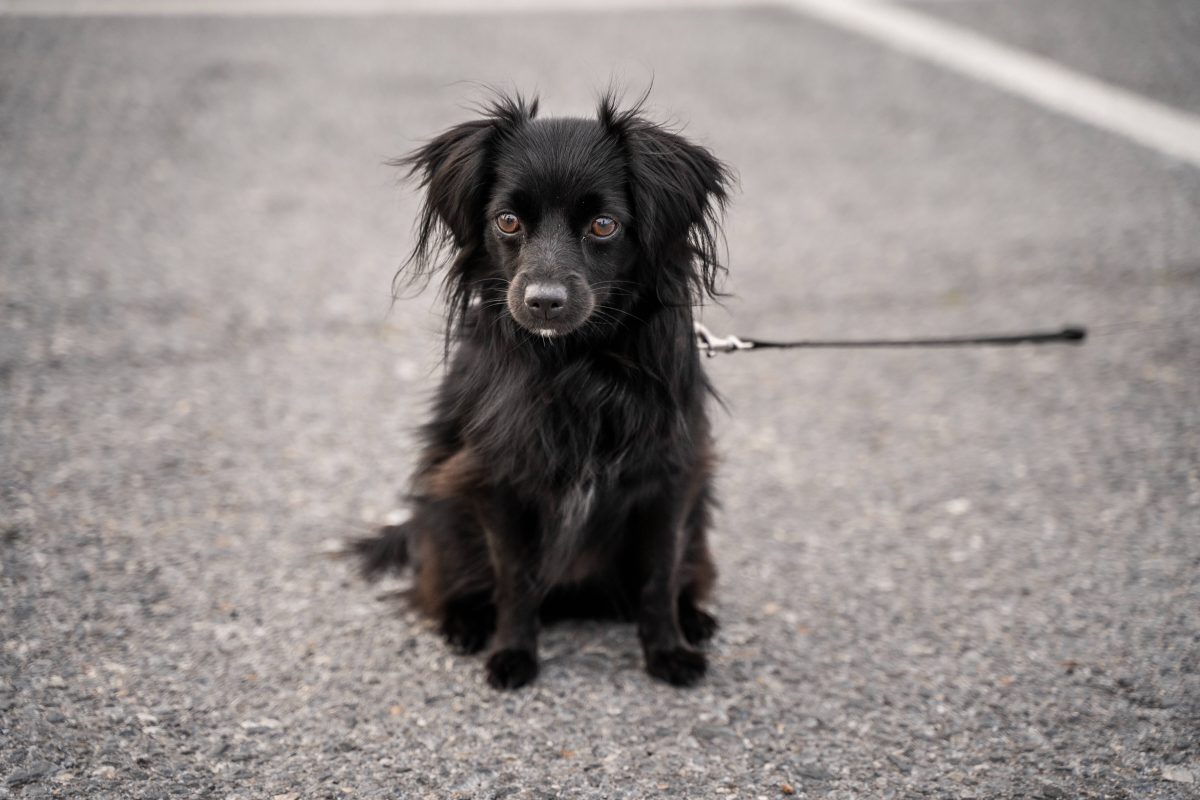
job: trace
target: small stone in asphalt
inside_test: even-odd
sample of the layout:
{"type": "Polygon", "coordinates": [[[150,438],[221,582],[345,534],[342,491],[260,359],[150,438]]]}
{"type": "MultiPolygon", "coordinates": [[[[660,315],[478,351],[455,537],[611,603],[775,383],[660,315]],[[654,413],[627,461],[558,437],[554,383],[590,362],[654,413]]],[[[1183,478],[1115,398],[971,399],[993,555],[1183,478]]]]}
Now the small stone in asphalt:
{"type": "Polygon", "coordinates": [[[822,781],[830,780],[833,776],[828,770],[817,764],[806,764],[800,766],[797,770],[798,774],[811,780],[822,781]]]}
{"type": "Polygon", "coordinates": [[[738,737],[733,731],[726,728],[705,726],[695,726],[691,732],[693,737],[702,741],[719,741],[723,740],[732,741],[737,741],[738,737]]]}
{"type": "Polygon", "coordinates": [[[41,780],[56,769],[53,764],[43,761],[35,761],[26,767],[9,775],[5,782],[7,787],[16,787],[41,780]]]}
{"type": "Polygon", "coordinates": [[[1172,782],[1191,784],[1195,782],[1195,776],[1191,770],[1178,766],[1167,766],[1162,769],[1162,776],[1164,780],[1172,782]]]}

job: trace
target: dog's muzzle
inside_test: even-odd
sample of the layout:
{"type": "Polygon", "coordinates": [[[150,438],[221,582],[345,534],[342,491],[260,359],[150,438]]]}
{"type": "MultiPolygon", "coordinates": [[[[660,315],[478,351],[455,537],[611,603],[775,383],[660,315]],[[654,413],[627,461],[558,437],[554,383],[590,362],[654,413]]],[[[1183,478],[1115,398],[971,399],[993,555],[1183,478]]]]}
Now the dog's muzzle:
{"type": "Polygon", "coordinates": [[[517,279],[510,285],[507,301],[508,308],[514,320],[523,328],[544,337],[564,335],[583,325],[590,315],[596,304],[584,280],[568,275],[565,280],[541,275],[517,279]]]}

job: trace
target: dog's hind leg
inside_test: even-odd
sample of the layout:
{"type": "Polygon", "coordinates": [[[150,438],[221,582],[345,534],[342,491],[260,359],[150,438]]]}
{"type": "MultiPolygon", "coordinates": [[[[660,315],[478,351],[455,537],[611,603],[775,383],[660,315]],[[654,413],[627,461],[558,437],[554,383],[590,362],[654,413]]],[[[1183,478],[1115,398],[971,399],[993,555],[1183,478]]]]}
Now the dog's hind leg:
{"type": "Polygon", "coordinates": [[[697,606],[687,594],[681,594],[678,611],[680,627],[684,637],[689,644],[696,646],[703,644],[713,637],[719,626],[717,618],[697,606]]]}
{"type": "Polygon", "coordinates": [[[416,563],[416,581],[410,596],[416,607],[434,620],[450,646],[463,653],[475,653],[483,649],[494,632],[496,623],[495,606],[493,601],[494,581],[485,536],[472,513],[459,503],[443,501],[421,504],[421,533],[415,537],[411,545],[413,559],[416,563]]]}
{"type": "Polygon", "coordinates": [[[443,607],[440,628],[443,635],[451,646],[465,654],[473,654],[482,650],[494,633],[496,625],[496,611],[490,591],[478,591],[446,600],[443,607]]]}
{"type": "Polygon", "coordinates": [[[712,501],[710,490],[705,486],[688,516],[685,533],[687,539],[682,561],[682,589],[680,593],[678,610],[680,626],[685,639],[693,646],[704,643],[714,635],[719,626],[716,617],[700,608],[698,604],[709,595],[716,578],[716,568],[707,545],[706,532],[710,521],[712,501]]]}

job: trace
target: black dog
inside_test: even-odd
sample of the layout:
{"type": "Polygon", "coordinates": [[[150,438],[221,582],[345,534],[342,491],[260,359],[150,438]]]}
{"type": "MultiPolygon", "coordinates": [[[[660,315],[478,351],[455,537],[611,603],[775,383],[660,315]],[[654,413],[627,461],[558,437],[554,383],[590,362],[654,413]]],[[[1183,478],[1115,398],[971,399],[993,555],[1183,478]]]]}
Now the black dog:
{"type": "Polygon", "coordinates": [[[570,616],[605,616],[636,620],[649,674],[675,685],[690,685],[704,674],[707,660],[695,647],[713,634],[717,620],[699,608],[716,578],[705,537],[712,503],[710,433],[704,404],[712,390],[702,370],[693,329],[693,306],[716,293],[718,224],[731,175],[710,152],[643,118],[640,105],[621,111],[610,94],[601,99],[597,119],[536,119],[537,103],[501,96],[476,120],[456,125],[397,163],[419,177],[426,192],[411,267],[417,276],[445,267],[450,365],[436,398],[411,491],[411,519],[356,544],[368,575],[415,561],[415,606],[438,621],[449,643],[471,653],[494,641],[487,665],[488,681],[497,688],[518,688],[536,677],[539,621],[570,616]]]}

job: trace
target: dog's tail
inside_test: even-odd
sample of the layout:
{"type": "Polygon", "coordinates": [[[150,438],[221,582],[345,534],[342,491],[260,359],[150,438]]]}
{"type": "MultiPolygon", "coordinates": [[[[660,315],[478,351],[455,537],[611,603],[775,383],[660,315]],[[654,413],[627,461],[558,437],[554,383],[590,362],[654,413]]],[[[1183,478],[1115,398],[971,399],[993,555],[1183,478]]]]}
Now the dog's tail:
{"type": "Polygon", "coordinates": [[[401,572],[410,562],[409,538],[411,534],[409,520],[394,524],[388,524],[381,527],[376,535],[355,539],[349,543],[350,552],[358,557],[360,570],[363,576],[369,579],[375,579],[390,571],[401,572]]]}

